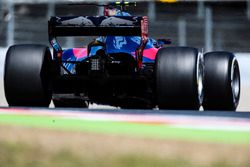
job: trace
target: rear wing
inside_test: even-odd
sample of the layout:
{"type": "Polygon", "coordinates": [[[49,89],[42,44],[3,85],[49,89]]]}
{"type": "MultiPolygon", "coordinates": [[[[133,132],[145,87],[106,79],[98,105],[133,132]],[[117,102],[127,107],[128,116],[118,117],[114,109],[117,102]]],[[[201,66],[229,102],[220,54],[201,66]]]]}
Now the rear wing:
{"type": "Polygon", "coordinates": [[[141,17],[131,16],[73,16],[69,17],[51,17],[48,23],[49,25],[49,39],[52,46],[56,55],[55,59],[59,58],[60,59],[62,55],[62,49],[56,38],[56,37],[61,36],[141,36],[141,42],[140,46],[136,49],[136,54],[138,65],[138,69],[140,69],[142,65],[142,54],[148,40],[148,18],[145,16],[141,17]]]}
{"type": "Polygon", "coordinates": [[[49,21],[49,35],[54,36],[106,36],[110,35],[115,36],[141,36],[142,30],[142,25],[143,17],[125,16],[73,16],[71,17],[52,17],[49,21]]]}

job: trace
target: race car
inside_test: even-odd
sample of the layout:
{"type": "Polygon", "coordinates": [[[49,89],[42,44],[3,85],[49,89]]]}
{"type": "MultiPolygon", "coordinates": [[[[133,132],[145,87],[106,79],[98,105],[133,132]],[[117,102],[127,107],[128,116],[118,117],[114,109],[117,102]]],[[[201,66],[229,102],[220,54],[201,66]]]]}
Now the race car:
{"type": "Polygon", "coordinates": [[[81,16],[51,17],[48,23],[48,29],[49,41],[53,50],[52,56],[49,47],[35,44],[24,44],[11,46],[6,55],[4,78],[5,95],[9,106],[25,106],[48,107],[53,100],[55,107],[79,107],[86,108],[91,103],[102,104],[132,109],[174,109],[199,110],[202,106],[204,110],[236,110],[240,97],[240,72],[238,63],[233,53],[222,51],[204,53],[193,47],[170,46],[171,41],[167,39],[156,40],[148,37],[148,18],[144,16],[133,16],[124,11],[125,7],[136,3],[123,1],[99,5],[104,7],[104,16],[81,16]],[[56,38],[62,36],[98,36],[85,47],[77,48],[63,48],[56,38]]]}

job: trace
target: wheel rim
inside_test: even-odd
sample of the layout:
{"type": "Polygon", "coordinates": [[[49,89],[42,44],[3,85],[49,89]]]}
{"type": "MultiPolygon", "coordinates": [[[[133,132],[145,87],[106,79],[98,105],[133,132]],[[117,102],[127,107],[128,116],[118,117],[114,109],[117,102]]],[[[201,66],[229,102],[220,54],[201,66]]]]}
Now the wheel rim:
{"type": "Polygon", "coordinates": [[[204,72],[204,67],[203,54],[201,53],[199,53],[197,63],[197,71],[196,69],[197,77],[197,85],[198,93],[199,103],[202,104],[204,96],[203,86],[204,72]]]}
{"type": "Polygon", "coordinates": [[[237,106],[238,102],[240,94],[240,79],[239,70],[238,66],[236,62],[236,61],[235,57],[232,62],[231,71],[231,86],[233,97],[233,101],[237,106]]]}

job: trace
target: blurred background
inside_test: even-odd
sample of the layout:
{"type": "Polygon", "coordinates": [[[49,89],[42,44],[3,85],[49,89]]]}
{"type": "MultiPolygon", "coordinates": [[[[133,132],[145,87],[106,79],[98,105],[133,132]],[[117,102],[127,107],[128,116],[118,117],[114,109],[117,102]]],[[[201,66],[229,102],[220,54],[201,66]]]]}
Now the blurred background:
{"type": "MultiPolygon", "coordinates": [[[[168,38],[172,40],[172,45],[196,47],[205,52],[226,50],[236,54],[240,64],[242,83],[241,101],[238,110],[241,111],[250,111],[250,46],[250,1],[245,0],[231,1],[213,1],[215,0],[189,1],[162,0],[160,1],[137,1],[137,7],[128,7],[127,10],[133,15],[147,15],[149,18],[149,35],[154,38],[168,38]]],[[[0,64],[0,72],[2,77],[5,55],[8,46],[15,44],[28,43],[35,43],[49,45],[47,29],[47,22],[50,16],[55,15],[98,15],[102,14],[102,9],[94,6],[71,6],[65,5],[69,2],[75,2],[77,1],[53,0],[0,0],[0,64]]],[[[69,38],[60,39],[62,46],[67,47],[84,47],[92,38],[69,38]]],[[[0,105],[6,105],[3,89],[1,87],[1,96],[0,105]]],[[[105,3],[105,1],[96,1],[99,3],[105,3]]],[[[84,1],[87,2],[94,2],[92,1],[84,1]]]]}

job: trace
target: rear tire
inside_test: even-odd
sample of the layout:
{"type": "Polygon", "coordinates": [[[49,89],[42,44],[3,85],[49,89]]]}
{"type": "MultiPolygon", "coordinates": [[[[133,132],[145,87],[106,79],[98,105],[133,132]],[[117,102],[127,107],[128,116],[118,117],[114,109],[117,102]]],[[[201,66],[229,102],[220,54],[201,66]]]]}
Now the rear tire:
{"type": "Polygon", "coordinates": [[[238,62],[233,54],[229,52],[209,52],[204,55],[205,61],[205,67],[204,90],[204,99],[203,106],[204,110],[230,110],[234,111],[237,107],[239,102],[240,96],[240,74],[238,62]]]}
{"type": "Polygon", "coordinates": [[[4,86],[6,99],[10,107],[11,106],[31,106],[48,107],[51,101],[52,94],[49,87],[50,83],[50,66],[52,61],[50,52],[48,47],[41,45],[14,45],[9,48],[7,52],[5,63],[4,82],[4,86]]]}
{"type": "Polygon", "coordinates": [[[203,99],[203,70],[204,66],[203,61],[203,56],[199,53],[197,49],[188,47],[169,47],[167,48],[163,48],[158,51],[156,61],[156,89],[158,105],[159,109],[179,109],[198,110],[203,99]]]}

